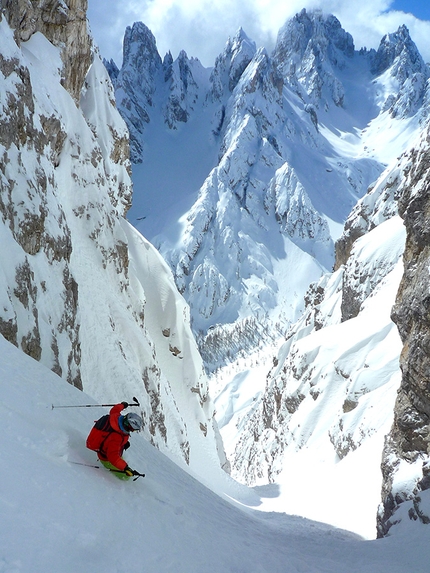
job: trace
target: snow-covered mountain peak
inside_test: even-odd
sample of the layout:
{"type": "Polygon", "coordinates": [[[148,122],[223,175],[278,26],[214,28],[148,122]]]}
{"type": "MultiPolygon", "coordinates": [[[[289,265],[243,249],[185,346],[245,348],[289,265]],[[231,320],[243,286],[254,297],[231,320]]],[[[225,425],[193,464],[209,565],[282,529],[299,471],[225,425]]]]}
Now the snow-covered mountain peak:
{"type": "Polygon", "coordinates": [[[411,39],[408,28],[402,24],[395,33],[386,34],[382,39],[379,47],[376,53],[373,70],[376,75],[380,75],[395,63],[392,73],[396,76],[401,71],[402,77],[398,78],[405,80],[410,74],[424,71],[426,66],[415,44],[411,39]]]}
{"type": "Polygon", "coordinates": [[[157,49],[155,39],[151,31],[141,21],[126,29],[123,48],[123,66],[118,73],[112,65],[108,66],[109,71],[114,71],[110,78],[115,82],[117,103],[124,111],[123,115],[129,127],[130,135],[130,154],[133,162],[142,162],[143,146],[142,135],[146,124],[150,122],[150,110],[153,105],[153,97],[156,86],[155,80],[162,69],[162,61],[157,49]]]}
{"type": "Polygon", "coordinates": [[[233,39],[229,38],[223,51],[217,58],[210,78],[212,86],[210,97],[215,100],[219,100],[224,96],[232,92],[244,71],[256,53],[256,46],[254,41],[250,40],[242,28],[240,28],[233,39]]]}
{"type": "Polygon", "coordinates": [[[154,73],[161,63],[161,59],[156,46],[156,40],[153,34],[147,26],[141,22],[135,22],[132,26],[128,26],[125,32],[123,46],[123,67],[130,66],[138,73],[154,73]]]}
{"type": "Polygon", "coordinates": [[[347,57],[352,57],[354,53],[354,44],[352,36],[342,28],[341,24],[337,18],[331,14],[327,15],[320,10],[308,11],[304,8],[300,13],[287,21],[279,32],[274,52],[279,60],[291,58],[295,63],[299,63],[309,51],[317,52],[321,58],[329,57],[333,63],[337,63],[334,49],[341,51],[347,57]]]}
{"type": "Polygon", "coordinates": [[[175,61],[171,57],[163,61],[165,87],[163,85],[167,100],[163,107],[164,121],[170,129],[178,129],[178,124],[187,122],[190,115],[194,110],[200,95],[200,87],[193,75],[195,75],[198,79],[201,74],[203,67],[198,59],[189,59],[185,51],[182,50],[175,61]]]}
{"type": "Polygon", "coordinates": [[[259,115],[261,124],[268,128],[270,121],[268,117],[271,113],[271,106],[275,104],[282,108],[282,96],[283,80],[268,54],[265,48],[259,48],[242,73],[233,93],[229,103],[237,111],[242,108],[247,109],[250,114],[254,116],[259,115]],[[266,109],[259,111],[250,99],[245,94],[251,94],[256,92],[260,93],[262,97],[260,105],[266,109]]]}
{"type": "Polygon", "coordinates": [[[233,38],[233,39],[228,41],[226,45],[231,45],[231,49],[232,53],[237,53],[239,50],[244,51],[248,49],[251,55],[256,52],[256,46],[255,42],[251,39],[249,37],[246,33],[242,27],[240,27],[233,38]]]}
{"type": "Polygon", "coordinates": [[[381,93],[382,97],[380,103],[382,112],[388,111],[392,117],[404,118],[413,116],[422,106],[428,86],[427,81],[430,76],[430,68],[423,60],[415,44],[410,37],[407,27],[403,25],[394,33],[385,35],[382,40],[373,61],[372,70],[383,86],[381,93]]]}
{"type": "Polygon", "coordinates": [[[323,85],[329,87],[329,93],[325,95],[326,105],[333,101],[338,106],[343,105],[344,90],[336,75],[336,70],[342,70],[354,55],[354,45],[352,36],[343,29],[338,19],[332,15],[326,15],[320,10],[308,12],[304,9],[280,29],[273,55],[274,60],[282,73],[293,86],[299,84],[310,99],[311,103],[320,108],[323,95],[323,85]]]}
{"type": "MultiPolygon", "coordinates": [[[[241,28],[227,43],[212,69],[205,70],[198,60],[189,59],[183,51],[175,61],[169,54],[155,75],[145,72],[151,97],[139,92],[140,77],[136,77],[136,85],[125,85],[120,72],[115,82],[118,105],[129,126],[133,149],[142,151],[135,162],[144,161],[134,181],[136,190],[130,219],[155,243],[172,267],[178,287],[190,303],[194,328],[203,334],[222,321],[234,321],[256,311],[260,317],[272,313],[284,290],[282,277],[293,260],[287,253],[292,244],[311,257],[312,278],[324,268],[331,269],[334,259],[334,243],[342,231],[336,226],[343,224],[354,205],[385,168],[385,163],[399,155],[406,146],[407,138],[403,123],[387,130],[386,123],[394,118],[384,113],[384,103],[400,84],[391,77],[391,67],[376,79],[370,67],[377,52],[355,52],[352,38],[334,16],[304,10],[282,27],[273,56],[255,45],[241,28]],[[252,245],[267,264],[250,263],[244,243],[252,245]],[[248,283],[252,276],[260,286],[269,296],[256,296],[248,283]],[[279,250],[279,233],[288,246],[279,250]],[[389,140],[380,145],[381,132],[389,140]],[[277,256],[269,254],[274,244],[277,256]],[[175,204],[184,205],[175,213],[175,204]]],[[[303,293],[296,291],[295,300],[283,317],[295,317],[303,293]]],[[[406,89],[398,103],[404,107],[413,100],[406,89]]]]}

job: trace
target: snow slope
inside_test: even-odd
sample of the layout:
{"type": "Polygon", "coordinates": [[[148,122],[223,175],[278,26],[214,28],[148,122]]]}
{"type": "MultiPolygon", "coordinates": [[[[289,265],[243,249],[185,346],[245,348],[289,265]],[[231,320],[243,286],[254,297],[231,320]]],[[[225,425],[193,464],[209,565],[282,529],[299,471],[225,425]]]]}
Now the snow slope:
{"type": "MultiPolygon", "coordinates": [[[[92,403],[92,399],[61,379],[0,337],[1,362],[0,411],[2,422],[2,451],[4,466],[0,496],[0,572],[5,573],[44,573],[48,570],[69,573],[80,571],[123,573],[127,571],[207,573],[248,572],[307,573],[423,573],[428,570],[429,548],[426,530],[410,522],[394,536],[378,541],[364,541],[352,534],[320,523],[265,510],[266,495],[283,504],[278,492],[253,491],[237,484],[223,473],[202,478],[211,485],[210,489],[146,442],[141,435],[132,436],[127,458],[131,465],[146,474],[145,478],[123,483],[104,470],[72,464],[71,462],[95,464],[95,454],[85,449],[84,440],[94,420],[107,410],[98,408],[52,409],[51,404],[63,405],[92,403]]],[[[288,496],[306,496],[306,489],[288,491],[288,496]]],[[[351,497],[351,511],[361,500],[351,497]]],[[[122,395],[117,400],[129,398],[122,395]]]]}
{"type": "Polygon", "coordinates": [[[321,507],[330,499],[330,523],[353,530],[368,537],[375,536],[375,516],[380,497],[381,482],[380,461],[384,437],[390,430],[396,393],[401,377],[398,359],[401,349],[400,337],[390,315],[403,269],[401,258],[405,235],[401,219],[393,216],[356,242],[347,267],[325,277],[314,289],[320,292],[319,304],[310,306],[287,335],[284,344],[267,355],[262,351],[220,371],[212,391],[217,411],[217,417],[227,454],[232,464],[232,475],[244,483],[261,485],[274,482],[282,489],[301,483],[309,484],[310,492],[306,499],[288,499],[287,508],[306,517],[321,518],[321,507]],[[363,301],[358,316],[341,322],[342,284],[353,283],[363,301]],[[353,514],[347,509],[350,491],[366,492],[359,510],[353,514]],[[359,277],[354,277],[358,267],[360,271],[359,277]]]}

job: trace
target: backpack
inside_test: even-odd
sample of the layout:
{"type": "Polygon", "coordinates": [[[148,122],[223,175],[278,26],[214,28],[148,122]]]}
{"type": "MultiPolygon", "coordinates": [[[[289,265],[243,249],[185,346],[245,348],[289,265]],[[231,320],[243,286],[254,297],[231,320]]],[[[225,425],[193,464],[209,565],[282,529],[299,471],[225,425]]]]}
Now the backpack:
{"type": "Polygon", "coordinates": [[[87,438],[86,445],[87,448],[94,451],[103,453],[103,446],[105,441],[110,434],[110,433],[115,431],[112,427],[110,423],[110,415],[106,414],[96,421],[87,438]]]}

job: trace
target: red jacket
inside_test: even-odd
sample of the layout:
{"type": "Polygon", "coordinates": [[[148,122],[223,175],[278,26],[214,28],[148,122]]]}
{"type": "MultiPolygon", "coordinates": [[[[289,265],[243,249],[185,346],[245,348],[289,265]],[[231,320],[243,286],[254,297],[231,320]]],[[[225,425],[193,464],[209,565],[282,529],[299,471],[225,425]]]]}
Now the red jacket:
{"type": "Polygon", "coordinates": [[[121,403],[116,405],[110,410],[109,417],[110,428],[106,429],[101,429],[94,426],[87,438],[86,444],[89,449],[97,451],[99,459],[103,461],[108,461],[114,466],[120,470],[124,470],[127,464],[122,457],[124,447],[129,440],[129,434],[122,431],[119,425],[119,418],[121,411],[125,408],[121,403]]]}

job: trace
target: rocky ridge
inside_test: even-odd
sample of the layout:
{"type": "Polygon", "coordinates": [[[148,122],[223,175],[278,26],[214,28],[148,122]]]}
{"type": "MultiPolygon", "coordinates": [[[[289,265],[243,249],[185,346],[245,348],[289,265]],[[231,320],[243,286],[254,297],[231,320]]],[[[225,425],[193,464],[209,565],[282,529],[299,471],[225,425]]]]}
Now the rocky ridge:
{"type": "Polygon", "coordinates": [[[429,437],[430,399],[428,379],[429,371],[429,361],[427,352],[429,333],[428,310],[429,276],[429,241],[428,226],[429,200],[428,193],[429,181],[428,172],[430,152],[429,128],[423,132],[421,140],[410,150],[399,197],[399,212],[405,224],[407,236],[403,259],[404,272],[392,313],[392,318],[399,330],[403,345],[400,361],[402,380],[395,405],[393,426],[385,442],[382,464],[383,480],[382,501],[378,517],[378,535],[382,537],[390,531],[391,527],[407,515],[411,519],[420,521],[425,524],[430,523],[430,512],[423,498],[423,493],[430,488],[430,457],[429,437]],[[406,467],[412,476],[406,486],[401,476],[406,467]]]}

